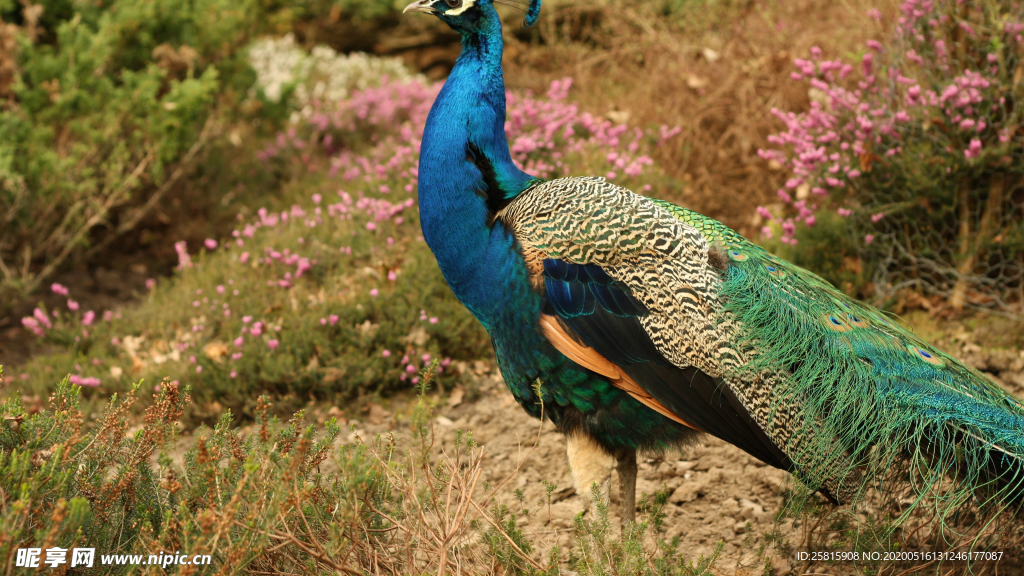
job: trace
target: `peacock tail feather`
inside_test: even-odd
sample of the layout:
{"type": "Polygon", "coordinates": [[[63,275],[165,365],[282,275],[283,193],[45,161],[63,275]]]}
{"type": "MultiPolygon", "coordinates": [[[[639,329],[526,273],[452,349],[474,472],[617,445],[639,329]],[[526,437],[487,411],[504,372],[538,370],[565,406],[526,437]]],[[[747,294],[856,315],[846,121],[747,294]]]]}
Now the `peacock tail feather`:
{"type": "MultiPolygon", "coordinates": [[[[751,360],[730,372],[730,381],[751,383],[761,374],[785,375],[775,382],[781,398],[799,398],[808,417],[793,436],[815,439],[804,448],[818,460],[817,469],[833,470],[833,476],[862,476],[866,479],[857,489],[870,487],[891,491],[902,488],[897,476],[914,477],[915,505],[932,496],[945,503],[949,513],[970,500],[982,505],[1020,499],[1024,492],[1024,405],[980,373],[937,349],[877,309],[850,298],[813,273],[775,257],[717,221],[665,201],[651,201],[701,232],[707,241],[722,248],[730,264],[717,292],[723,304],[717,316],[739,325],[735,344],[756,351],[751,360]],[[961,480],[953,491],[941,480],[949,475],[961,480]],[[872,475],[853,474],[862,467],[876,471],[872,475]],[[837,454],[834,438],[846,449],[837,454]]],[[[904,517],[912,512],[913,504],[905,509],[904,517]]],[[[818,483],[827,483],[830,478],[817,478],[818,483]]]]}

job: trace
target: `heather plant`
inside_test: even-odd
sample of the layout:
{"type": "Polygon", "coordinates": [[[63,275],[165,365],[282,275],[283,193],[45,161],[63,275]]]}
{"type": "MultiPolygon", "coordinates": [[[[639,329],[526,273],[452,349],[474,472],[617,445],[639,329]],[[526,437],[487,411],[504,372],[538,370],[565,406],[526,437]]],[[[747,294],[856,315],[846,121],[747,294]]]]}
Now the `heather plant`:
{"type": "MultiPolygon", "coordinates": [[[[245,432],[233,427],[227,410],[214,427],[197,430],[186,446],[176,435],[176,423],[191,402],[187,390],[165,380],[140,426],[130,427],[129,414],[141,388],[137,384],[124,398],[112,398],[94,427],[89,427],[79,405],[80,388],[65,380],[57,385],[47,407],[32,414],[15,398],[0,404],[0,487],[8,497],[0,514],[0,561],[8,573],[25,564],[24,550],[38,549],[35,565],[68,568],[74,548],[95,548],[92,568],[114,573],[133,571],[146,574],[307,573],[485,573],[558,574],[560,569],[557,545],[543,557],[530,552],[545,545],[536,535],[528,535],[496,499],[519,470],[492,487],[481,481],[486,454],[469,432],[455,431],[454,441],[441,450],[430,424],[436,400],[426,395],[436,362],[423,370],[420,400],[404,415],[410,431],[337,444],[341,429],[333,419],[320,431],[306,424],[301,411],[285,422],[270,416],[271,405],[265,396],[256,403],[255,425],[245,432]],[[170,457],[177,447],[188,447],[183,456],[170,457]],[[47,563],[52,558],[63,559],[63,565],[47,563]]],[[[622,545],[610,538],[606,509],[596,523],[577,519],[576,536],[584,555],[570,559],[571,568],[581,574],[615,573],[708,575],[714,558],[702,559],[695,568],[664,540],[653,550],[645,550],[642,539],[659,520],[657,510],[648,511],[649,520],[634,525],[622,545]]]]}
{"type": "MultiPolygon", "coordinates": [[[[302,118],[258,148],[259,178],[285,174],[286,184],[270,206],[243,208],[230,238],[207,239],[201,247],[177,241],[179,263],[174,280],[147,282],[151,289],[140,308],[115,312],[82,309],[70,288],[54,283],[49,289],[66,299],[58,309],[36,308],[21,324],[36,336],[58,347],[58,352],[35,360],[16,376],[25,382],[44,381],[54,368],[74,383],[107,392],[124,391],[138,377],[157,382],[165,376],[190,387],[201,412],[227,407],[251,416],[254,397],[270,392],[281,406],[293,407],[310,398],[337,402],[409,388],[418,381],[417,372],[433,358],[441,361],[438,386],[449,387],[468,363],[491,354],[489,343],[478,323],[450,293],[420,233],[415,190],[420,139],[429,107],[440,86],[385,78],[377,86],[353,91],[346,100],[302,118]]],[[[629,183],[652,165],[647,150],[673,135],[672,129],[641,130],[594,117],[566,100],[571,79],[555,81],[546,95],[511,94],[507,129],[517,162],[544,177],[563,175],[570,164],[629,183]]]]}
{"type": "MultiPolygon", "coordinates": [[[[766,223],[764,236],[778,235],[797,260],[819,260],[822,252],[831,251],[831,279],[853,291],[872,292],[884,300],[905,287],[948,299],[954,310],[967,306],[1020,315],[1024,301],[1024,142],[1020,110],[1024,17],[1020,3],[996,0],[969,3],[940,0],[905,0],[890,42],[869,41],[857,67],[840,59],[829,60],[816,48],[809,59],[797,59],[792,79],[809,83],[810,110],[800,114],[772,110],[786,128],[770,139],[774,148],[758,151],[763,158],[792,174],[778,191],[781,205],[757,208],[766,223]],[[818,240],[810,248],[794,249],[800,238],[818,240]],[[810,228],[824,225],[830,229],[812,233],[810,228]]],[[[881,20],[881,13],[873,9],[868,16],[881,20]]]]}

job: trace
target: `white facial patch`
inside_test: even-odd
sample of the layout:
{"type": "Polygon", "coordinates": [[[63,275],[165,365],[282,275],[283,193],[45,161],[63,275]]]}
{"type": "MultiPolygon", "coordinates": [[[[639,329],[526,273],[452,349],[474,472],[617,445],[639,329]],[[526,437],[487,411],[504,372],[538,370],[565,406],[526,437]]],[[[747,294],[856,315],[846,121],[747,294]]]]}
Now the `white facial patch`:
{"type": "Polygon", "coordinates": [[[460,15],[470,8],[475,5],[475,0],[463,0],[462,6],[454,9],[450,9],[444,12],[444,16],[456,16],[460,15]]]}

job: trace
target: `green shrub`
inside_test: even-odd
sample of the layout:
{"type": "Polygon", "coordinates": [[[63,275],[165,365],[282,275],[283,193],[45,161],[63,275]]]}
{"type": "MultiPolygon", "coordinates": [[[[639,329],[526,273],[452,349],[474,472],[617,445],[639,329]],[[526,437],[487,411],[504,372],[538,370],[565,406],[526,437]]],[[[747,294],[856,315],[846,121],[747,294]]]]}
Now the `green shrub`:
{"type": "Polygon", "coordinates": [[[173,182],[181,178],[216,134],[224,112],[233,109],[251,82],[251,73],[236,52],[259,27],[263,13],[258,2],[117,0],[110,5],[53,1],[32,5],[11,2],[0,4],[0,19],[20,23],[16,31],[15,73],[0,90],[0,213],[3,219],[0,228],[0,300],[8,304],[13,297],[27,294],[92,242],[107,243],[131,228],[145,212],[147,199],[165,194],[173,182]]]}

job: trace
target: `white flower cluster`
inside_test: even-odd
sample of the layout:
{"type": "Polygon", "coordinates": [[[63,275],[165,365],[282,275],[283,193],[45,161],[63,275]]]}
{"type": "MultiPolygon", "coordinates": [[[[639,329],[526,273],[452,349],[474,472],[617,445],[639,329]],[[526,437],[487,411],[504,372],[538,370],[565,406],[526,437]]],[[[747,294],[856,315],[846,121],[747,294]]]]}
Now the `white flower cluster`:
{"type": "Polygon", "coordinates": [[[310,53],[297,46],[293,35],[289,33],[282,37],[268,37],[255,41],[249,50],[249,62],[258,75],[253,89],[261,89],[268,99],[279,102],[286,87],[294,85],[293,103],[299,111],[291,117],[293,121],[312,114],[314,101],[322,108],[330,108],[333,104],[346,98],[351,91],[379,85],[384,76],[402,82],[422,79],[419,75],[411,74],[399,58],[383,58],[361,53],[347,55],[339,54],[327,46],[315,46],[310,53]]]}

